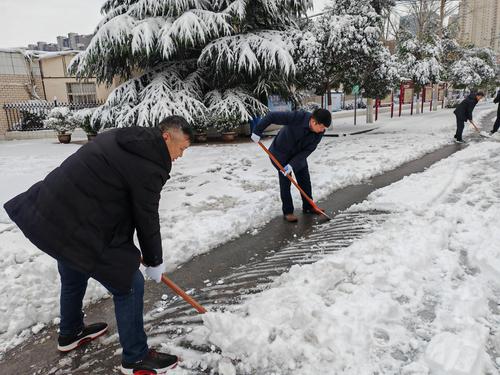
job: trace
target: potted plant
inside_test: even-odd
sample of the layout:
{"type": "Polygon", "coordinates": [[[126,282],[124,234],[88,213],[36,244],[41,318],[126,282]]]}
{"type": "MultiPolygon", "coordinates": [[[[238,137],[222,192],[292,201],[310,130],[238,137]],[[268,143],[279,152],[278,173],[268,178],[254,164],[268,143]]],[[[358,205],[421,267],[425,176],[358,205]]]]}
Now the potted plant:
{"type": "Polygon", "coordinates": [[[216,129],[220,131],[222,135],[222,140],[226,142],[230,142],[234,141],[237,135],[236,128],[238,128],[240,121],[238,117],[233,115],[219,115],[213,119],[213,125],[216,129]]]}
{"type": "Polygon", "coordinates": [[[75,127],[70,109],[66,107],[55,107],[48,113],[47,118],[44,122],[45,127],[53,129],[57,132],[58,139],[60,143],[70,143],[71,139],[71,133],[75,127]]]}
{"type": "Polygon", "coordinates": [[[207,140],[207,129],[208,125],[206,119],[206,118],[199,116],[201,117],[196,117],[193,119],[192,126],[194,130],[195,134],[194,133],[195,142],[199,143],[206,142],[207,140]]]}
{"type": "Polygon", "coordinates": [[[93,108],[86,108],[73,113],[73,120],[75,127],[79,127],[86,132],[88,141],[90,141],[96,137],[102,125],[99,119],[93,119],[93,113],[95,109],[93,108]]]}

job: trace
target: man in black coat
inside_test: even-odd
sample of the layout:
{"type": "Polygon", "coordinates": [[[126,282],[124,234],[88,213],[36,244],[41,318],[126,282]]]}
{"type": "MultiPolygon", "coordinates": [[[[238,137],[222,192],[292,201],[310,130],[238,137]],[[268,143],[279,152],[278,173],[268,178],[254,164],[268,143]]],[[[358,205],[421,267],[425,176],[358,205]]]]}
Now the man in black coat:
{"type": "MultiPolygon", "coordinates": [[[[290,189],[291,183],[287,175],[293,172],[299,185],[312,200],[312,189],[307,161],[307,157],[314,151],[321,140],[325,131],[331,125],[331,113],[325,109],[317,109],[312,113],[302,111],[280,112],[271,112],[262,119],[256,126],[251,137],[254,142],[259,142],[263,132],[270,124],[283,125],[270,146],[269,150],[284,167],[285,173],[278,171],[283,214],[285,219],[289,222],[297,222],[298,218],[294,214],[294,207],[290,189]]],[[[307,200],[302,197],[304,213],[316,213],[307,200]]]]}
{"type": "Polygon", "coordinates": [[[40,249],[56,259],[61,279],[59,351],[66,352],[105,333],[108,325],[103,322],[84,326],[82,308],[82,302],[89,277],[94,278],[109,290],[113,296],[120,343],[123,349],[121,370],[123,374],[131,374],[138,370],[154,370],[159,373],[177,365],[177,357],[149,350],[143,324],[143,305],[144,279],[139,269],[142,258],[148,276],[159,283],[164,269],[158,209],[162,187],[170,177],[171,163],[181,156],[191,141],[192,131],[185,119],[178,116],[170,116],[154,128],[133,127],[111,130],[103,133],[69,157],[59,166],[25,192],[5,203],[4,208],[28,239],[40,249]],[[135,245],[132,238],[136,230],[140,246],[140,251],[135,245]]]}
{"type": "MultiPolygon", "coordinates": [[[[499,104],[497,110],[497,115],[496,120],[493,127],[492,132],[491,130],[490,135],[492,135],[497,132],[500,126],[500,104],[499,104]]],[[[494,98],[494,103],[498,103],[496,104],[500,103],[500,90],[499,90],[496,95],[495,100],[494,98]]]]}
{"type": "Polygon", "coordinates": [[[456,143],[464,143],[462,135],[464,128],[464,122],[468,121],[472,122],[472,113],[476,105],[484,96],[483,92],[480,91],[476,93],[472,93],[465,98],[456,108],[454,112],[456,117],[457,125],[456,135],[455,133],[454,139],[456,143]]]}

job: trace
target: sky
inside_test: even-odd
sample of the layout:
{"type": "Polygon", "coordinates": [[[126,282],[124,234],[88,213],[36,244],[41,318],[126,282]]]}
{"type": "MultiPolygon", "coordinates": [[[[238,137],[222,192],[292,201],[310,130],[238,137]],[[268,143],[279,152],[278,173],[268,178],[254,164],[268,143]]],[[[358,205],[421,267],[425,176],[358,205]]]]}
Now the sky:
{"type": "MultiPolygon", "coordinates": [[[[38,41],[44,41],[48,43],[56,43],[56,36],[61,35],[66,36],[70,32],[75,32],[81,34],[89,34],[93,32],[96,26],[101,19],[100,9],[105,0],[0,0],[0,48],[25,47],[29,44],[34,44],[38,41]]],[[[316,9],[321,9],[328,0],[313,0],[316,9]]]]}
{"type": "MultiPolygon", "coordinates": [[[[0,48],[25,47],[29,44],[35,44],[39,41],[44,41],[48,43],[56,43],[56,36],[61,35],[67,36],[68,32],[75,32],[81,34],[89,34],[93,32],[96,26],[101,19],[100,9],[105,0],[0,0],[0,48]]],[[[313,0],[314,6],[313,13],[320,11],[329,0],[313,0]]]]}
{"type": "Polygon", "coordinates": [[[68,32],[75,32],[81,34],[91,34],[101,19],[100,8],[105,0],[0,0],[0,48],[24,47],[31,43],[36,44],[37,41],[44,41],[50,43],[56,43],[56,36],[61,35],[67,36],[68,32]]]}

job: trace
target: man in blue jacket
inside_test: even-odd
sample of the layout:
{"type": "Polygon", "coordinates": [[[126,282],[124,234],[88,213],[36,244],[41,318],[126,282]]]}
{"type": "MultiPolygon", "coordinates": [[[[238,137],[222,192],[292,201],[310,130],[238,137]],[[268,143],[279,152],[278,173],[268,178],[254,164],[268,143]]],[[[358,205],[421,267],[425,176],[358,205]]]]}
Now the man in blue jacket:
{"type": "Polygon", "coordinates": [[[464,143],[462,136],[463,131],[465,122],[468,121],[472,122],[472,113],[476,105],[484,96],[483,92],[480,91],[476,93],[472,93],[463,100],[456,108],[454,112],[457,122],[457,129],[455,134],[454,139],[456,143],[464,143]]]}
{"type": "MultiPolygon", "coordinates": [[[[279,131],[269,149],[269,150],[284,167],[285,173],[278,171],[283,214],[285,219],[289,222],[297,222],[298,218],[294,214],[294,207],[290,190],[291,182],[286,175],[294,173],[298,183],[307,195],[312,198],[312,189],[307,161],[307,157],[314,151],[321,140],[325,131],[331,125],[331,113],[325,109],[317,109],[312,113],[302,111],[280,112],[272,112],[265,116],[255,127],[251,137],[254,142],[259,142],[263,132],[270,124],[283,125],[283,128],[279,131]]],[[[303,213],[317,213],[303,197],[303,213]]]]}

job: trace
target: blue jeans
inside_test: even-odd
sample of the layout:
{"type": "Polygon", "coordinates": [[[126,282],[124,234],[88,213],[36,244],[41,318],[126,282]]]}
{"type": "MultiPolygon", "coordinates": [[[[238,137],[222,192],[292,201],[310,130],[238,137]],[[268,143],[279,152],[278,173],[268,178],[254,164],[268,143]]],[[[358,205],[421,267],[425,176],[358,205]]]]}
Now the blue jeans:
{"type": "MultiPolygon", "coordinates": [[[[294,212],[294,208],[293,201],[290,189],[291,187],[291,181],[279,171],[278,172],[280,188],[280,195],[282,202],[282,210],[284,215],[290,214],[294,212]]],[[[307,163],[306,166],[298,171],[293,171],[295,177],[298,184],[312,200],[312,190],[310,176],[307,163]]],[[[308,201],[303,197],[301,195],[303,204],[303,209],[310,209],[312,208],[308,201]]]]}
{"type": "MultiPolygon", "coordinates": [[[[147,338],[144,331],[143,316],[144,279],[140,270],[137,270],[133,277],[132,288],[128,293],[122,293],[102,283],[105,288],[113,295],[116,319],[120,342],[123,350],[122,355],[123,362],[136,362],[146,357],[148,351],[147,338]]],[[[58,268],[61,280],[60,311],[60,335],[67,336],[73,335],[79,333],[84,326],[83,320],[82,303],[90,276],[82,273],[71,268],[62,262],[58,261],[58,268]]]]}

